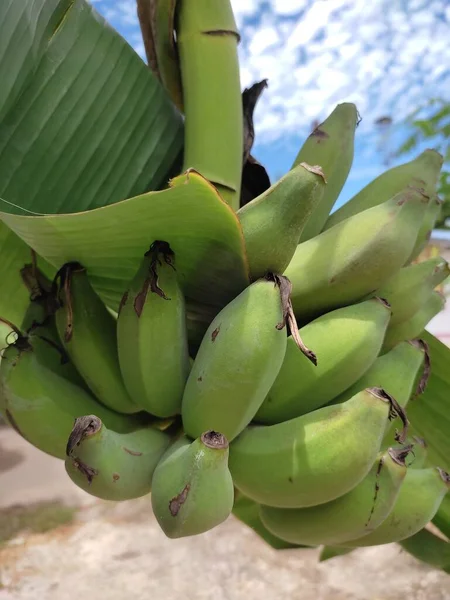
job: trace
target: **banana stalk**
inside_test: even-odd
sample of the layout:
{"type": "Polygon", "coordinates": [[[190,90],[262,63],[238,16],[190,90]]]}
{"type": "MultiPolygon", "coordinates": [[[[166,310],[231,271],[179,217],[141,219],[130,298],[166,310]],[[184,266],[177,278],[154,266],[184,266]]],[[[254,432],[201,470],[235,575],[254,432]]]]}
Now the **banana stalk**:
{"type": "Polygon", "coordinates": [[[234,210],[238,210],[241,181],[243,146],[243,115],[237,47],[239,36],[229,0],[181,0],[176,31],[179,53],[185,115],[185,141],[184,170],[192,168],[214,183],[222,196],[234,210]]]}
{"type": "Polygon", "coordinates": [[[145,49],[149,67],[165,87],[173,102],[179,110],[183,111],[183,104],[180,73],[177,50],[174,34],[174,25],[177,0],[137,0],[137,13],[145,49]]]}
{"type": "Polygon", "coordinates": [[[154,5],[156,2],[155,13],[155,48],[160,76],[162,82],[171,96],[172,100],[179,110],[183,111],[183,97],[177,51],[174,36],[174,24],[177,0],[153,0],[154,5]]]}

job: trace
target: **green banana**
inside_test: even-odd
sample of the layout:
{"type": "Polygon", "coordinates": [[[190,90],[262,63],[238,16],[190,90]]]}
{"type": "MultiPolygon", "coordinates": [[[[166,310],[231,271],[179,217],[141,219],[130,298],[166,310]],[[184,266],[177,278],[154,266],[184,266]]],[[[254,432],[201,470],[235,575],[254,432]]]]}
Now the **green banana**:
{"type": "Polygon", "coordinates": [[[423,220],[422,225],[417,236],[416,241],[408,262],[412,261],[418,257],[427,245],[431,236],[435,224],[441,213],[443,202],[438,196],[433,196],[430,200],[428,207],[423,220]]]}
{"type": "Polygon", "coordinates": [[[267,424],[279,423],[319,408],[331,400],[333,396],[347,388],[366,371],[377,357],[383,343],[384,335],[390,319],[390,309],[383,300],[377,298],[335,310],[320,317],[302,328],[300,334],[305,344],[314,350],[317,357],[317,367],[310,363],[298,350],[293,339],[289,337],[284,361],[273,385],[255,417],[255,421],[267,424]]]}
{"type": "Polygon", "coordinates": [[[311,166],[305,163],[300,163],[264,193],[247,204],[236,213],[238,217],[243,231],[250,272],[253,279],[261,278],[268,272],[283,273],[292,258],[299,241],[300,235],[311,213],[323,197],[325,186],[325,176],[319,167],[311,166]]]}
{"type": "Polygon", "coordinates": [[[319,562],[323,562],[332,558],[348,554],[354,551],[354,548],[346,548],[330,546],[324,546],[321,550],[319,556],[319,562]]]}
{"type": "Polygon", "coordinates": [[[190,370],[184,297],[178,284],[174,263],[174,254],[166,242],[155,241],[146,254],[138,271],[122,299],[117,322],[117,343],[120,368],[124,383],[133,401],[148,412],[162,418],[179,414],[181,410],[181,401],[186,380],[190,370]]]}
{"type": "Polygon", "coordinates": [[[176,538],[200,534],[209,530],[225,521],[231,513],[233,507],[234,493],[233,482],[228,467],[228,459],[229,451],[228,442],[222,434],[209,430],[192,442],[185,435],[173,444],[158,463],[153,475],[151,501],[154,514],[160,526],[168,538],[176,538]]]}
{"type": "Polygon", "coordinates": [[[30,295],[30,301],[20,327],[21,331],[30,332],[38,326],[45,326],[47,330],[47,335],[51,335],[55,342],[59,341],[53,316],[56,306],[54,295],[52,293],[52,283],[38,268],[34,262],[31,264],[26,264],[20,271],[22,280],[30,295]]]}
{"type": "Polygon", "coordinates": [[[328,544],[337,544],[351,537],[359,537],[374,530],[386,519],[393,507],[406,473],[405,459],[411,447],[406,447],[399,450],[389,449],[386,453],[380,454],[369,472],[360,483],[347,493],[330,502],[306,508],[289,509],[261,506],[260,517],[263,524],[272,534],[290,543],[311,545],[328,544]]]}
{"type": "Polygon", "coordinates": [[[134,413],[141,410],[131,399],[125,387],[120,374],[116,335],[116,321],[91,286],[85,269],[78,263],[66,263],[58,272],[55,282],[59,280],[58,298],[60,305],[55,316],[58,333],[66,351],[76,368],[98,400],[111,409],[124,413],[134,413]]]}
{"type": "Polygon", "coordinates": [[[436,257],[419,263],[410,265],[402,268],[379,288],[376,292],[375,295],[387,300],[391,306],[392,314],[389,326],[391,327],[397,324],[405,321],[412,317],[422,306],[430,296],[434,288],[443,281],[450,275],[450,271],[448,263],[441,257],[436,257]]]}
{"type": "Polygon", "coordinates": [[[95,414],[110,428],[119,431],[127,431],[136,426],[137,417],[131,417],[116,413],[99,403],[82,388],[75,385],[57,373],[57,366],[60,361],[60,353],[54,346],[38,336],[18,337],[17,341],[5,350],[0,365],[0,382],[5,406],[4,411],[6,419],[19,434],[37,448],[57,458],[65,459],[67,441],[73,426],[74,418],[88,414],[95,414]],[[45,365],[54,364],[52,371],[45,365]]]}
{"type": "Polygon", "coordinates": [[[328,502],[350,491],[366,476],[375,461],[380,448],[387,421],[398,411],[405,421],[405,429],[398,439],[402,443],[406,433],[407,420],[402,410],[382,389],[372,388],[361,392],[343,404],[326,407],[285,422],[269,426],[249,426],[230,446],[230,468],[235,485],[242,493],[259,503],[280,508],[300,508],[328,502]]]}
{"type": "MultiPolygon", "coordinates": [[[[406,465],[408,468],[421,469],[425,468],[427,460],[428,451],[428,447],[424,439],[417,436],[412,436],[411,438],[407,438],[406,445],[411,445],[411,451],[406,461],[406,465]]],[[[396,449],[396,446],[393,447],[396,449]]]]}
{"type": "Polygon", "coordinates": [[[380,287],[400,268],[404,265],[410,255],[429,199],[421,191],[409,188],[382,204],[354,216],[312,239],[299,245],[285,273],[293,284],[292,301],[295,313],[300,322],[305,322],[333,309],[356,302],[380,287]]]}
{"type": "Polygon", "coordinates": [[[443,161],[442,155],[431,149],[427,149],[413,160],[396,167],[387,170],[371,182],[340,208],[330,215],[323,230],[329,229],[346,219],[375,206],[383,203],[403,190],[407,186],[422,188],[429,197],[434,195],[443,161]]]}
{"type": "Polygon", "coordinates": [[[57,375],[64,378],[76,386],[81,388],[91,397],[92,395],[84,380],[71,362],[64,348],[62,347],[56,331],[54,320],[50,317],[48,322],[42,325],[36,326],[28,336],[33,346],[33,340],[40,339],[46,343],[37,345],[36,359],[40,364],[57,375]],[[54,352],[50,352],[47,348],[49,344],[54,348],[54,352]],[[38,351],[40,349],[44,350],[46,351],[38,351]]]}
{"type": "Polygon", "coordinates": [[[371,387],[380,387],[396,399],[400,406],[405,408],[417,386],[419,392],[424,389],[430,371],[426,367],[417,385],[417,379],[421,368],[427,365],[427,348],[423,342],[415,340],[401,342],[387,353],[378,357],[371,366],[360,379],[334,399],[330,404],[340,404],[346,401],[362,390],[371,387]]]}
{"type": "MultiPolygon", "coordinates": [[[[89,391],[84,381],[70,360],[61,344],[56,326],[54,314],[57,307],[56,297],[52,291],[52,282],[39,270],[35,264],[27,264],[20,271],[22,279],[30,294],[30,300],[20,330],[10,323],[12,328],[19,337],[32,337],[37,336],[55,347],[56,353],[47,351],[35,353],[37,359],[47,368],[77,385],[89,391]]],[[[42,349],[42,344],[37,347],[42,349]]]]}
{"type": "Polygon", "coordinates": [[[444,307],[446,301],[445,297],[439,291],[433,291],[427,300],[417,312],[408,320],[391,327],[388,327],[382,349],[383,353],[387,352],[400,342],[408,339],[412,339],[420,336],[427,325],[444,307]]]}
{"type": "MultiPolygon", "coordinates": [[[[329,405],[339,404],[346,401],[362,390],[371,387],[380,387],[396,399],[397,403],[404,409],[411,398],[422,393],[426,386],[430,372],[428,350],[427,345],[421,340],[401,342],[385,355],[378,357],[372,365],[360,379],[332,401],[329,405]]],[[[393,424],[388,422],[381,448],[386,450],[394,441],[397,424],[394,420],[393,424]]],[[[414,443],[411,439],[405,443],[414,443]]]]}
{"type": "Polygon", "coordinates": [[[65,465],[66,471],[73,482],[89,494],[107,500],[119,501],[141,497],[150,493],[153,473],[159,461],[171,442],[170,436],[151,426],[142,426],[130,432],[120,433],[108,429],[96,415],[86,415],[76,419],[67,443],[65,465]]]}
{"type": "Polygon", "coordinates": [[[271,387],[280,369],[286,351],[287,335],[283,330],[285,307],[283,301],[288,295],[288,282],[282,277],[268,275],[265,279],[258,280],[249,286],[217,315],[209,327],[201,344],[185,387],[182,403],[182,416],[184,429],[189,436],[195,439],[208,429],[220,430],[230,442],[244,429],[253,418],[271,387]]]}
{"type": "Polygon", "coordinates": [[[327,183],[322,199],[312,212],[300,236],[300,241],[303,242],[315,236],[321,231],[324,224],[345,183],[353,161],[354,151],[354,140],[355,132],[358,121],[358,113],[355,105],[351,103],[342,103],[337,106],[324,122],[314,129],[301,148],[294,162],[293,167],[303,162],[312,165],[320,165],[324,173],[327,183]]]}
{"type": "Polygon", "coordinates": [[[232,514],[251,529],[257,533],[257,535],[272,547],[278,550],[302,547],[297,544],[293,544],[284,541],[272,534],[263,524],[259,515],[260,507],[258,504],[236,491],[235,492],[235,499],[233,507],[232,514]]]}
{"type": "Polygon", "coordinates": [[[212,307],[208,307],[186,299],[186,311],[187,331],[190,355],[195,356],[208,327],[220,309],[212,307]]]}
{"type": "Polygon", "coordinates": [[[440,569],[449,574],[450,574],[450,542],[443,537],[441,537],[426,529],[423,529],[412,536],[400,542],[401,548],[419,560],[440,569]]]}
{"type": "Polygon", "coordinates": [[[432,467],[424,469],[408,469],[407,473],[392,511],[383,523],[371,533],[357,539],[345,541],[342,545],[346,547],[364,547],[399,542],[414,535],[422,529],[432,520],[445,496],[450,488],[450,476],[439,468],[432,467]]]}

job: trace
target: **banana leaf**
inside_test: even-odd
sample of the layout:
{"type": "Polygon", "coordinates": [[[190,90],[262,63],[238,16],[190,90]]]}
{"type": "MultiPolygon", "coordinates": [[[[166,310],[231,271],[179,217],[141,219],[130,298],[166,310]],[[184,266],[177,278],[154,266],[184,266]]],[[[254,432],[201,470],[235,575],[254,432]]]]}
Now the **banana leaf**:
{"type": "MultiPolygon", "coordinates": [[[[423,332],[422,338],[426,341],[429,346],[431,363],[431,375],[425,392],[420,396],[408,404],[408,415],[415,433],[425,439],[428,445],[428,463],[442,468],[450,473],[450,349],[428,332],[423,332]]],[[[450,498],[447,494],[432,522],[446,535],[450,537],[450,498]]],[[[436,548],[435,553],[440,551],[436,548]]]]}
{"type": "Polygon", "coordinates": [[[448,494],[443,500],[439,509],[433,520],[433,522],[440,531],[446,536],[450,539],[450,494],[448,494]]]}
{"type": "Polygon", "coordinates": [[[431,365],[431,375],[424,393],[409,403],[407,411],[414,432],[425,440],[428,446],[428,462],[450,472],[450,349],[430,333],[425,331],[421,336],[429,346],[431,365]]]}
{"type": "Polygon", "coordinates": [[[281,550],[299,548],[308,548],[307,546],[297,545],[286,542],[278,538],[265,528],[259,516],[259,505],[253,501],[236,491],[235,496],[235,500],[233,508],[233,515],[244,524],[252,530],[271,547],[276,550],[281,550]]]}
{"type": "MultiPolygon", "coordinates": [[[[100,207],[164,186],[182,157],[183,133],[182,118],[160,83],[136,53],[105,21],[86,0],[1,0],[0,5],[0,171],[0,196],[13,211],[18,205],[30,213],[71,213],[100,207]]],[[[31,257],[26,245],[1,222],[0,227],[0,278],[2,285],[0,300],[0,316],[20,322],[28,297],[18,271],[31,257]]]]}
{"type": "MultiPolygon", "coordinates": [[[[175,262],[180,282],[187,297],[200,303],[220,307],[236,296],[249,283],[242,231],[235,213],[220,197],[215,187],[195,171],[173,178],[167,190],[144,194],[109,206],[82,213],[41,216],[25,216],[0,212],[0,218],[42,257],[55,266],[74,260],[81,262],[87,269],[91,282],[108,306],[117,312],[121,298],[143,255],[154,240],[160,239],[168,242],[175,253],[175,262]]],[[[0,207],[10,208],[0,201],[0,207]]]]}
{"type": "Polygon", "coordinates": [[[450,574],[450,543],[425,528],[411,537],[400,542],[400,546],[407,552],[419,560],[437,568],[441,569],[446,573],[450,574]]]}

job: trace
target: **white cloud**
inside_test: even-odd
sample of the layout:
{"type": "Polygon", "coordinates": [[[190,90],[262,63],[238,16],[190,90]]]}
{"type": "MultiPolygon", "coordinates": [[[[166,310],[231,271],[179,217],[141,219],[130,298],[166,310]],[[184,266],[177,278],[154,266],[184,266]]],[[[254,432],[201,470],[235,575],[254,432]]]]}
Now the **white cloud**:
{"type": "Polygon", "coordinates": [[[283,16],[294,15],[298,13],[305,8],[308,4],[308,0],[273,0],[272,4],[273,8],[273,12],[279,15],[283,16]]]}
{"type": "MultiPolygon", "coordinates": [[[[435,2],[432,10],[423,2],[415,2],[416,13],[412,16],[410,4],[407,11],[402,11],[394,1],[383,0],[373,3],[365,3],[358,0],[317,0],[313,3],[288,1],[286,11],[278,9],[284,0],[272,0],[271,9],[279,18],[272,20],[271,32],[279,31],[286,14],[295,14],[303,10],[293,26],[289,20],[291,30],[288,36],[267,35],[265,25],[254,31],[254,44],[250,40],[241,54],[247,84],[267,76],[269,84],[255,116],[258,141],[269,141],[280,138],[292,130],[298,131],[308,129],[312,118],[324,118],[339,101],[355,101],[364,119],[360,129],[368,131],[379,114],[391,114],[403,118],[419,103],[426,100],[429,95],[445,94],[445,74],[450,78],[450,49],[448,43],[448,26],[438,17],[439,11],[447,11],[450,21],[450,11],[445,0],[435,2]],[[260,39],[265,39],[266,43],[257,51],[260,39]],[[278,118],[284,111],[285,119],[278,118]],[[278,116],[270,118],[271,113],[278,116]]],[[[246,29],[242,33],[245,44],[246,29]]]]}
{"type": "MultiPolygon", "coordinates": [[[[362,0],[231,0],[242,39],[239,49],[242,87],[247,86],[260,79],[269,78],[269,85],[258,105],[255,116],[258,143],[281,139],[292,133],[300,136],[310,128],[312,120],[325,118],[339,101],[354,101],[363,117],[359,131],[369,131],[377,117],[387,114],[402,119],[420,103],[432,96],[447,96],[450,85],[450,47],[448,40],[450,9],[448,0],[409,0],[405,3],[388,0],[369,2],[362,0]]],[[[142,56],[143,50],[135,10],[135,0],[91,0],[113,25],[120,30],[142,56]]]]}
{"type": "Polygon", "coordinates": [[[236,22],[239,28],[242,28],[243,24],[246,19],[258,14],[260,8],[261,0],[240,0],[237,2],[232,2],[236,22]]]}
{"type": "Polygon", "coordinates": [[[274,27],[269,26],[265,26],[258,30],[252,38],[249,45],[249,50],[251,54],[259,54],[263,52],[280,41],[280,37],[277,31],[274,27]]]}
{"type": "Polygon", "coordinates": [[[317,0],[299,19],[298,23],[291,35],[287,41],[287,48],[293,49],[299,46],[304,46],[315,37],[315,35],[325,27],[328,21],[330,15],[338,6],[339,0],[335,2],[330,2],[327,0],[317,0]]]}

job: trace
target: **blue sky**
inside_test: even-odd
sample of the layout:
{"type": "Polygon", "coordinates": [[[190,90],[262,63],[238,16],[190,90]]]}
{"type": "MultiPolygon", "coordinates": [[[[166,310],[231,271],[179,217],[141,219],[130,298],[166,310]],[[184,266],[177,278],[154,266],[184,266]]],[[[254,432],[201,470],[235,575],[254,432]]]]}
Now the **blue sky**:
{"type": "MultiPolygon", "coordinates": [[[[323,120],[338,102],[350,101],[357,105],[363,120],[357,130],[355,158],[350,176],[336,206],[340,205],[385,169],[384,158],[396,148],[407,132],[401,123],[406,116],[433,97],[443,97],[450,101],[450,0],[304,0],[231,0],[241,35],[240,54],[242,88],[266,77],[270,82],[255,112],[256,141],[253,153],[267,168],[274,181],[289,169],[293,159],[315,120],[323,120]],[[393,129],[382,132],[375,124],[375,119],[387,115],[393,118],[393,129]]],[[[144,51],[135,10],[135,0],[91,0],[95,6],[135,49],[144,58],[144,51]]],[[[410,155],[390,162],[390,167],[408,159],[410,155]]]]}

